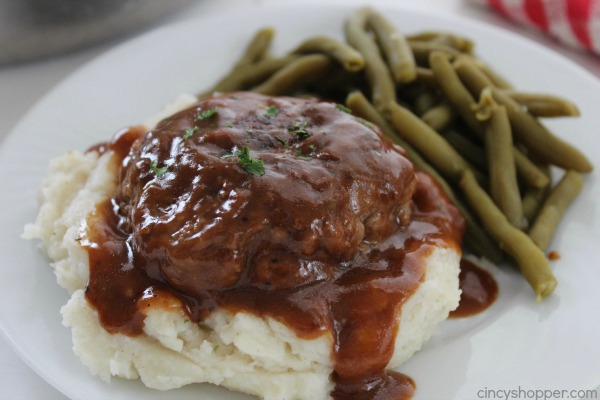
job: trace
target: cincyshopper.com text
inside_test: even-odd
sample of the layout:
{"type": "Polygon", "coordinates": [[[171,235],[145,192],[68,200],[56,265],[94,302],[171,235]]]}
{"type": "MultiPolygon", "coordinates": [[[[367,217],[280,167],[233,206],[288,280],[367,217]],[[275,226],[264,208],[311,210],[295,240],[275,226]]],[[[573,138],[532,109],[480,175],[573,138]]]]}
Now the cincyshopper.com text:
{"type": "Polygon", "coordinates": [[[568,390],[532,389],[527,389],[519,386],[515,389],[495,389],[485,388],[477,391],[477,398],[482,399],[504,400],[517,399],[547,400],[554,399],[598,399],[598,390],[568,390]]]}

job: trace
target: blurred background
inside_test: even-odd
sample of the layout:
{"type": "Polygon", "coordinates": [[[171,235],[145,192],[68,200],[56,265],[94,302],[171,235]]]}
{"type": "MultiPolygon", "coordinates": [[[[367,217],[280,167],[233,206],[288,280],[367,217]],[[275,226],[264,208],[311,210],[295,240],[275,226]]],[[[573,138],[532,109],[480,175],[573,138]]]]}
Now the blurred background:
{"type": "Polygon", "coordinates": [[[158,23],[160,19],[174,14],[198,0],[112,0],[1,0],[0,5],[0,65],[36,59],[41,57],[58,54],[135,32],[153,23],[158,23]]]}

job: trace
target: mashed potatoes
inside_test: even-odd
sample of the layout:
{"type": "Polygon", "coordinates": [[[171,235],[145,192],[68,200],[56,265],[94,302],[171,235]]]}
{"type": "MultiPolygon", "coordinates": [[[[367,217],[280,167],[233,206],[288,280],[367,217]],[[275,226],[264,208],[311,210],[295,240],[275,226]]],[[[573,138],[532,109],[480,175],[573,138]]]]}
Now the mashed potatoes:
{"type": "MultiPolygon", "coordinates": [[[[36,222],[26,227],[25,236],[30,239],[41,239],[42,249],[52,260],[58,283],[72,295],[62,310],[64,324],[71,327],[75,352],[92,373],[107,381],[113,376],[129,379],[140,379],[149,387],[161,390],[171,389],[195,382],[208,382],[268,399],[328,399],[334,386],[330,376],[333,370],[333,340],[330,331],[312,339],[300,337],[290,328],[273,318],[242,311],[234,312],[218,309],[200,323],[194,323],[183,310],[181,302],[173,297],[165,303],[148,311],[143,324],[143,335],[110,334],[99,322],[97,312],[87,301],[84,293],[89,277],[88,254],[79,243],[86,226],[86,219],[98,202],[112,195],[116,183],[111,151],[104,154],[71,152],[51,162],[49,175],[41,189],[41,207],[36,222]]],[[[460,293],[458,282],[460,254],[454,247],[439,246],[426,257],[426,275],[416,292],[404,303],[398,316],[400,321],[393,355],[388,367],[396,367],[413,355],[434,332],[437,326],[458,304],[460,293]]],[[[167,115],[190,104],[189,99],[184,99],[169,109],[167,115]]]]}

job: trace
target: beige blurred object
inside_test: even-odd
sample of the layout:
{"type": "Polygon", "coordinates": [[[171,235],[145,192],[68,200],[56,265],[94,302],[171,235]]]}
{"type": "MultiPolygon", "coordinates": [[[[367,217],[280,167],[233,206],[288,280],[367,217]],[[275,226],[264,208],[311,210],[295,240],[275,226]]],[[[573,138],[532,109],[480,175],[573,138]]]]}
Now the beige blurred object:
{"type": "Polygon", "coordinates": [[[199,0],[0,0],[0,64],[20,62],[64,52],[133,32],[185,7],[199,0]]]}

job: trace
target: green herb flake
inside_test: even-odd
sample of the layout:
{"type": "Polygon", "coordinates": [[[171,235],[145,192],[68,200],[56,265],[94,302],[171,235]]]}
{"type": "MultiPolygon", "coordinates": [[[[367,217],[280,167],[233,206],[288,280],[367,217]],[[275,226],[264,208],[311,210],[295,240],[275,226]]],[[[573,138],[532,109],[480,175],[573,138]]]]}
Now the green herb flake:
{"type": "Polygon", "coordinates": [[[165,166],[159,168],[157,165],[156,161],[152,160],[150,164],[150,167],[154,173],[157,177],[161,177],[162,176],[167,172],[168,168],[169,167],[165,166]]]}
{"type": "Polygon", "coordinates": [[[312,145],[309,145],[309,150],[312,152],[310,153],[315,152],[316,148],[314,144],[310,144],[312,145]]]}
{"type": "Polygon", "coordinates": [[[183,321],[185,324],[189,323],[189,319],[185,318],[187,319],[183,319],[185,320],[183,321]]]}
{"type": "Polygon", "coordinates": [[[213,352],[217,352],[218,348],[219,350],[219,345],[216,344],[212,346],[213,352]]]}
{"type": "Polygon", "coordinates": [[[250,134],[254,132],[254,129],[250,128],[246,128],[245,131],[246,133],[250,134]]]}
{"type": "Polygon", "coordinates": [[[275,136],[275,139],[285,146],[287,146],[288,145],[288,141],[280,136],[275,136]]]}
{"type": "Polygon", "coordinates": [[[228,128],[233,128],[234,126],[234,125],[230,123],[225,126],[228,128]]]}
{"type": "Polygon", "coordinates": [[[257,176],[261,176],[265,174],[265,167],[263,162],[259,159],[251,157],[249,147],[245,146],[233,154],[238,158],[238,165],[247,172],[253,175],[257,176]]]}
{"type": "Polygon", "coordinates": [[[343,112],[350,114],[352,114],[352,110],[345,106],[346,105],[341,104],[337,103],[339,104],[336,104],[336,109],[337,109],[343,112]]]}
{"type": "Polygon", "coordinates": [[[296,156],[297,159],[305,161],[310,161],[313,159],[309,156],[307,156],[303,155],[302,150],[298,148],[294,149],[296,156]]]}
{"type": "Polygon", "coordinates": [[[279,110],[276,106],[272,105],[267,109],[267,110],[265,114],[266,117],[269,118],[275,117],[279,112],[279,110]]]}
{"type": "Polygon", "coordinates": [[[293,125],[288,127],[288,132],[292,135],[297,136],[295,137],[299,140],[303,140],[311,136],[311,134],[307,131],[306,126],[306,122],[296,121],[293,125]]]}
{"type": "Polygon", "coordinates": [[[218,113],[218,112],[217,108],[211,108],[201,112],[195,119],[198,121],[204,120],[212,117],[218,113]]]}
{"type": "Polygon", "coordinates": [[[187,128],[185,129],[185,133],[183,137],[184,140],[186,140],[193,136],[199,129],[200,128],[196,126],[192,128],[187,128]]]}

